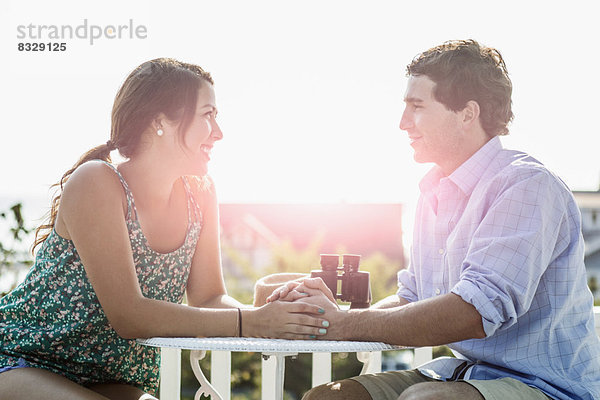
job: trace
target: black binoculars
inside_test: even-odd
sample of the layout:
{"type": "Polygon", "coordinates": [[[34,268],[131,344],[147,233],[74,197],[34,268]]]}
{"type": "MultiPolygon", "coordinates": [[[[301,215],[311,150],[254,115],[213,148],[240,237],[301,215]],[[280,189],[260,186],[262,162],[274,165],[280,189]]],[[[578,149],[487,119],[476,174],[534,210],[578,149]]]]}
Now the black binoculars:
{"type": "Polygon", "coordinates": [[[320,260],[321,270],[315,270],[311,271],[311,277],[321,277],[336,299],[351,303],[350,308],[369,308],[371,301],[371,294],[369,273],[359,271],[360,255],[346,254],[342,255],[342,267],[339,266],[339,255],[335,254],[320,254],[320,260]],[[338,291],[338,281],[341,281],[341,295],[338,291]]]}

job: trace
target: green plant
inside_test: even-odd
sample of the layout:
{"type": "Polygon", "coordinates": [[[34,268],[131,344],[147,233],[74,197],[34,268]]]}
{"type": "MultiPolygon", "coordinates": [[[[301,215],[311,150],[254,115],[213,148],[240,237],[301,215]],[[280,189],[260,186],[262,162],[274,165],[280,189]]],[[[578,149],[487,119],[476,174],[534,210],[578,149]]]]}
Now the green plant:
{"type": "Polygon", "coordinates": [[[597,291],[598,291],[599,287],[597,278],[595,276],[591,276],[588,280],[588,285],[593,295],[595,296],[597,291]]]}
{"type": "Polygon", "coordinates": [[[28,252],[23,249],[23,242],[26,236],[32,231],[26,227],[23,216],[21,203],[16,203],[6,211],[0,212],[0,218],[8,225],[10,236],[6,239],[8,243],[0,242],[0,276],[6,280],[10,279],[10,282],[2,282],[9,287],[4,288],[0,287],[0,297],[2,297],[15,287],[17,283],[17,277],[20,270],[31,266],[33,262],[28,252]]]}

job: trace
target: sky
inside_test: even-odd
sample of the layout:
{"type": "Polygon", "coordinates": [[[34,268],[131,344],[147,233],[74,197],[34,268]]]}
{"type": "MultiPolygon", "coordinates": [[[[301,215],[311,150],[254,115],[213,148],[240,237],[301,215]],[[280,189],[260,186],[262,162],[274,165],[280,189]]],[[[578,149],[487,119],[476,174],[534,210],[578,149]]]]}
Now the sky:
{"type": "Polygon", "coordinates": [[[600,132],[597,124],[600,91],[598,39],[600,34],[592,1],[418,1],[209,1],[10,1],[0,3],[0,74],[1,84],[0,199],[50,198],[48,188],[89,149],[109,140],[111,106],[118,88],[132,69],[150,58],[171,57],[200,65],[213,75],[224,140],[216,144],[209,167],[221,202],[334,202],[406,203],[408,210],[416,202],[418,181],[432,165],[415,164],[406,134],[398,128],[406,83],[405,66],[420,52],[450,39],[472,38],[502,51],[513,83],[513,109],[515,116],[510,135],[502,140],[506,147],[526,151],[555,171],[573,190],[597,190],[600,182],[600,132]],[[65,43],[65,51],[18,51],[19,44],[50,42],[65,43]],[[79,28],[80,37],[49,38],[50,26],[79,28]],[[93,29],[103,29],[103,36],[92,40],[93,29]],[[126,26],[116,38],[118,26],[126,26]]]}

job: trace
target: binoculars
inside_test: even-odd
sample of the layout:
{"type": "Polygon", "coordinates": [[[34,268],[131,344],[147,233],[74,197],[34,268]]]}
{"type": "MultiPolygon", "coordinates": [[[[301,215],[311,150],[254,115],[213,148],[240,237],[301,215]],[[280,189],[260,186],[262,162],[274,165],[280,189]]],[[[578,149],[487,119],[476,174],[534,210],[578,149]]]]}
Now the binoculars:
{"type": "Polygon", "coordinates": [[[342,267],[339,266],[339,255],[327,254],[320,254],[320,260],[321,270],[315,270],[311,271],[311,277],[321,277],[336,299],[351,303],[350,308],[369,308],[371,301],[371,294],[369,273],[359,271],[360,255],[346,254],[342,255],[342,267]],[[338,281],[341,281],[341,293],[338,293],[338,281]]]}

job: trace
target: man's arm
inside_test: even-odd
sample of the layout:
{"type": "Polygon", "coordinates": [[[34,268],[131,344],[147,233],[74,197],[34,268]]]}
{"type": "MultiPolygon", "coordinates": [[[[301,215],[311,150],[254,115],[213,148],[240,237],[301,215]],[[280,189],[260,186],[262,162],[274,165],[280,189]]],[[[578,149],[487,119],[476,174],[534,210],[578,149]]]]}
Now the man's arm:
{"type": "Polygon", "coordinates": [[[332,335],[340,335],[340,339],[377,341],[410,346],[425,346],[440,345],[470,339],[485,337],[481,316],[474,307],[455,294],[451,293],[391,308],[379,309],[350,310],[336,318],[332,318],[326,313],[325,318],[333,319],[327,336],[332,335]]]}
{"type": "Polygon", "coordinates": [[[445,344],[468,339],[485,337],[481,316],[474,307],[459,296],[451,293],[420,301],[409,303],[404,299],[398,297],[394,300],[391,296],[369,309],[340,310],[323,294],[321,286],[325,284],[319,279],[306,279],[299,289],[309,294],[306,298],[299,300],[320,305],[325,311],[324,318],[331,322],[325,339],[336,340],[357,340],[376,341],[409,346],[428,346],[445,344]]]}
{"type": "Polygon", "coordinates": [[[371,309],[385,309],[397,307],[411,303],[404,298],[397,295],[391,295],[376,303],[371,306],[371,309]]]}

